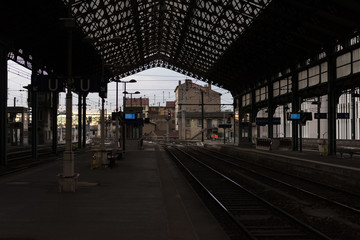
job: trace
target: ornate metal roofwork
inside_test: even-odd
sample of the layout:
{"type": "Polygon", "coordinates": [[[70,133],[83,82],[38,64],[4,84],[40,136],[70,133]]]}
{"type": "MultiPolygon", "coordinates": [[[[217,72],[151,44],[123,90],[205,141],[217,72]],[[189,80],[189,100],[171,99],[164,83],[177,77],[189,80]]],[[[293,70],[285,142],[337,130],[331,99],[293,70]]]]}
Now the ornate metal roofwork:
{"type": "MultiPolygon", "coordinates": [[[[220,1],[177,0],[134,0],[126,1],[104,0],[78,0],[73,2],[72,7],[73,16],[87,37],[92,39],[95,47],[101,54],[106,64],[112,65],[115,72],[123,74],[137,66],[154,66],[159,65],[184,69],[189,74],[195,74],[203,78],[229,47],[244,31],[269,3],[272,0],[246,0],[242,1],[224,0],[220,1]]],[[[65,4],[69,5],[69,0],[65,0],[65,4]]]]}
{"type": "MultiPolygon", "coordinates": [[[[185,74],[198,79],[212,82],[236,93],[245,88],[252,87],[270,76],[297,64],[338,44],[346,45],[345,40],[352,36],[359,35],[360,21],[360,2],[355,0],[196,0],[72,0],[71,12],[77,25],[73,32],[73,75],[90,74],[99,74],[101,70],[101,61],[105,63],[107,75],[123,77],[151,67],[162,66],[185,74]]],[[[16,59],[21,48],[21,57],[42,62],[55,72],[66,75],[67,43],[66,32],[58,20],[67,16],[68,0],[39,0],[35,1],[15,0],[0,2],[0,44],[6,38],[12,41],[12,50],[16,59]]]]}

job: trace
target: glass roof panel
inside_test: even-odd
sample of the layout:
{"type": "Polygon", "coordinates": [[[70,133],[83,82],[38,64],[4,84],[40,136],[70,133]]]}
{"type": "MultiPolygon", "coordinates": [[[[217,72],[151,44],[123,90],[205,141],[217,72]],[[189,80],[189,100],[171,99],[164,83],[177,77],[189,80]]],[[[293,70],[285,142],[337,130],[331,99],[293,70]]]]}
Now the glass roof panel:
{"type": "MultiPolygon", "coordinates": [[[[122,1],[108,0],[75,0],[72,9],[74,18],[86,36],[93,38],[95,47],[101,54],[106,61],[118,64],[131,64],[135,66],[143,65],[155,60],[165,60],[172,59],[172,66],[178,64],[182,66],[186,65],[194,71],[204,72],[212,67],[221,57],[225,52],[252,22],[270,2],[270,0],[199,0],[126,0],[122,1]]],[[[62,0],[67,5],[69,0],[62,0]]]]}

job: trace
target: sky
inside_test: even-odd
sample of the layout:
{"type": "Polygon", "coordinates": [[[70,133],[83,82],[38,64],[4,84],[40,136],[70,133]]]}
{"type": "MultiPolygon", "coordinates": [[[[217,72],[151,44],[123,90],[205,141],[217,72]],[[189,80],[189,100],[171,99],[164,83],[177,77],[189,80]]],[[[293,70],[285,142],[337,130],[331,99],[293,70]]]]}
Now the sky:
{"type": "MultiPolygon", "coordinates": [[[[149,102],[150,106],[165,106],[166,101],[175,101],[175,95],[174,91],[179,82],[184,83],[186,79],[190,79],[195,83],[203,86],[208,84],[207,83],[191,78],[179,73],[163,68],[153,68],[141,72],[121,79],[121,81],[127,81],[134,79],[138,82],[134,83],[130,83],[126,84],[126,92],[133,93],[139,90],[140,94],[132,95],[133,98],[149,98],[149,102]]],[[[16,98],[16,106],[27,107],[27,103],[28,91],[22,87],[30,85],[31,71],[12,61],[8,61],[8,106],[14,106],[14,98],[16,98]]],[[[115,111],[116,107],[116,83],[112,82],[108,84],[108,96],[105,100],[105,108],[109,114],[109,112],[115,111]]],[[[99,113],[99,109],[101,108],[101,102],[98,93],[90,93],[87,98],[87,113],[99,113]]],[[[233,104],[233,99],[229,91],[212,85],[212,89],[222,94],[221,99],[221,103],[226,104],[233,104]]],[[[124,87],[124,83],[119,83],[118,87],[119,103],[119,109],[123,103],[122,99],[124,87]]],[[[59,111],[65,111],[65,94],[61,92],[59,100],[59,111]]],[[[73,94],[73,112],[76,113],[77,109],[78,98],[77,94],[73,94]]],[[[232,109],[232,106],[223,106],[221,110],[232,109]]]]}

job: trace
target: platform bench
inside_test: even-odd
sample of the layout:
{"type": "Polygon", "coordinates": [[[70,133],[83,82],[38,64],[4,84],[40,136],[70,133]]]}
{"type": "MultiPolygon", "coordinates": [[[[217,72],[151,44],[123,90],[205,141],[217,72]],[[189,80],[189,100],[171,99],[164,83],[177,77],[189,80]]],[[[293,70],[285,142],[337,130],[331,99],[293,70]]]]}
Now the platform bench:
{"type": "Polygon", "coordinates": [[[113,168],[115,165],[116,164],[115,161],[120,159],[122,158],[122,154],[121,151],[116,150],[112,150],[112,151],[107,153],[107,158],[109,162],[108,166],[111,168],[113,168]]]}
{"type": "Polygon", "coordinates": [[[257,138],[256,141],[256,149],[269,150],[271,150],[272,142],[273,141],[269,138],[257,138]]]}
{"type": "Polygon", "coordinates": [[[360,149],[343,148],[342,148],[338,148],[340,149],[337,149],[337,151],[340,155],[341,158],[343,158],[343,154],[349,154],[349,155],[351,159],[353,155],[360,155],[360,149]]]}

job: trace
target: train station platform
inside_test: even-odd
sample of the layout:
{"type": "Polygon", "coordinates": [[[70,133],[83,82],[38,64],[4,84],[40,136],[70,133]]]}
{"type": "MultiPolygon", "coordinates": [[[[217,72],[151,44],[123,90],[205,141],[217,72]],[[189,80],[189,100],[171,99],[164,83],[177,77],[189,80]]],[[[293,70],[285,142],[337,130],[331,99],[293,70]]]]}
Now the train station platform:
{"type": "Polygon", "coordinates": [[[215,219],[201,201],[173,162],[157,144],[146,144],[144,150],[134,151],[128,151],[123,159],[117,161],[116,167],[112,168],[90,169],[91,163],[91,152],[87,150],[75,152],[75,164],[76,172],[80,173],[77,192],[73,193],[59,193],[56,175],[62,171],[61,156],[56,160],[17,173],[0,176],[1,205],[0,216],[0,239],[97,239],[119,239],[123,240],[152,239],[156,240],[167,239],[199,239],[214,240],[229,239],[215,219]]]}

